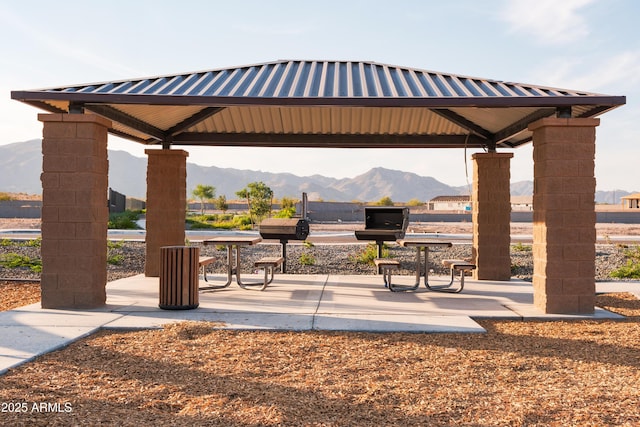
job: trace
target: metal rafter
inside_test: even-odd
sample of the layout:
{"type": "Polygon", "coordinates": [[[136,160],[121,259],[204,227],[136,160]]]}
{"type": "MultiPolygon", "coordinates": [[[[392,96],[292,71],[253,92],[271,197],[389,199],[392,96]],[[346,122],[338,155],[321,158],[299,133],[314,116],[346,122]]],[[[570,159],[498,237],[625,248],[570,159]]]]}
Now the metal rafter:
{"type": "MultiPolygon", "coordinates": [[[[495,143],[499,144],[527,129],[529,124],[540,119],[554,115],[556,112],[556,108],[546,108],[534,112],[517,121],[495,133],[494,138],[495,143]]],[[[520,143],[515,145],[521,145],[520,143]]]]}
{"type": "Polygon", "coordinates": [[[427,147],[434,148],[471,147],[482,148],[486,146],[486,140],[476,135],[380,135],[376,134],[358,135],[328,134],[281,134],[247,133],[183,133],[175,136],[171,142],[175,145],[241,146],[332,148],[416,148],[427,147]]]}
{"type": "Polygon", "coordinates": [[[448,109],[432,109],[433,112],[443,117],[459,126],[464,128],[480,136],[485,139],[489,140],[493,140],[493,135],[491,132],[475,123],[456,113],[448,109]]]}
{"type": "Polygon", "coordinates": [[[224,107],[208,107],[186,119],[167,130],[167,135],[175,135],[196,124],[201,122],[206,119],[220,112],[226,108],[224,107]]]}
{"type": "Polygon", "coordinates": [[[85,109],[89,110],[111,120],[133,129],[139,132],[150,136],[159,140],[163,140],[168,136],[163,130],[153,126],[152,125],[127,114],[120,111],[110,106],[106,105],[85,104],[85,109]]]}

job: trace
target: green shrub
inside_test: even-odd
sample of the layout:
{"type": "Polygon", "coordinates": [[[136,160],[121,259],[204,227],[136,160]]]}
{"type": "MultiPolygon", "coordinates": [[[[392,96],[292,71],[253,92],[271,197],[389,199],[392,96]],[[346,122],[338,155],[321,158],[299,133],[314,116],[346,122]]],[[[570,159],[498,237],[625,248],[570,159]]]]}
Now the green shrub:
{"type": "Polygon", "coordinates": [[[276,218],[291,218],[295,215],[296,211],[295,207],[287,207],[289,208],[284,208],[278,211],[273,217],[276,218]]]}
{"type": "Polygon", "coordinates": [[[109,215],[108,228],[111,229],[139,229],[135,221],[139,218],[141,211],[132,211],[128,210],[121,213],[112,213],[109,215]]]}
{"type": "Polygon", "coordinates": [[[38,237],[38,238],[30,240],[27,241],[23,243],[23,246],[32,247],[41,247],[42,240],[41,237],[38,237]]]}
{"type": "Polygon", "coordinates": [[[5,238],[0,241],[0,246],[5,247],[7,247],[13,245],[14,243],[11,239],[5,238]]]}
{"type": "Polygon", "coordinates": [[[123,247],[123,241],[115,241],[107,240],[107,263],[113,265],[118,265],[122,263],[124,256],[120,254],[111,254],[112,251],[123,247]]]}
{"type": "Polygon", "coordinates": [[[42,272],[42,264],[41,260],[37,258],[33,259],[28,256],[18,254],[14,253],[8,253],[0,256],[0,265],[6,268],[19,268],[26,267],[30,268],[33,272],[42,272]]]}
{"type": "Polygon", "coordinates": [[[110,249],[118,249],[123,247],[123,242],[121,241],[114,241],[108,240],[107,243],[107,248],[110,249]]]}
{"type": "Polygon", "coordinates": [[[300,255],[299,261],[301,265],[313,265],[317,262],[314,256],[308,253],[305,252],[300,255]]]}
{"type": "Polygon", "coordinates": [[[193,230],[200,229],[211,229],[215,227],[211,224],[206,222],[204,222],[199,219],[191,218],[186,218],[186,224],[190,227],[188,228],[193,230]]]}
{"type": "MultiPolygon", "coordinates": [[[[372,243],[368,243],[366,247],[355,255],[352,259],[354,262],[362,264],[369,264],[373,265],[375,260],[378,256],[378,252],[377,245],[372,243]]],[[[382,258],[389,258],[389,252],[387,244],[383,244],[382,249],[382,258]]]]}
{"type": "Polygon", "coordinates": [[[612,272],[611,275],[612,277],[617,278],[640,279],[640,263],[632,261],[630,258],[625,265],[620,267],[612,272]]]}
{"type": "Polygon", "coordinates": [[[528,245],[524,245],[523,243],[519,242],[511,246],[513,250],[513,251],[520,252],[528,252],[532,251],[532,247],[528,245]]]}
{"type": "Polygon", "coordinates": [[[217,214],[211,214],[209,215],[193,215],[186,219],[186,223],[188,224],[190,229],[226,229],[224,230],[237,229],[244,230],[251,229],[251,221],[249,216],[245,215],[217,214]]]}
{"type": "Polygon", "coordinates": [[[624,255],[629,258],[636,261],[636,262],[640,262],[640,245],[636,246],[634,246],[630,248],[629,248],[623,252],[624,255]]]}
{"type": "Polygon", "coordinates": [[[120,265],[122,262],[124,258],[124,256],[120,254],[116,254],[112,255],[108,255],[107,258],[107,263],[113,265],[120,265]]]}
{"type": "Polygon", "coordinates": [[[615,278],[619,278],[640,279],[640,246],[634,246],[623,251],[624,256],[627,257],[627,263],[619,268],[615,270],[610,275],[615,278]]]}

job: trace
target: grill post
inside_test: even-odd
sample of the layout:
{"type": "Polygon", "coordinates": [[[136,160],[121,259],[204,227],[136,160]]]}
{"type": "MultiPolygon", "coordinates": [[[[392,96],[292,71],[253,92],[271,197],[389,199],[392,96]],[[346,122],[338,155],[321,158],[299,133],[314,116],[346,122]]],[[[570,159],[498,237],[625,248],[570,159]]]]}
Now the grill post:
{"type": "Polygon", "coordinates": [[[281,247],[281,255],[284,259],[282,264],[281,267],[281,271],[282,273],[286,273],[286,265],[287,259],[286,252],[286,248],[288,241],[287,239],[280,239],[281,247]]]}
{"type": "MultiPolygon", "coordinates": [[[[383,249],[384,241],[376,241],[377,249],[377,258],[379,259],[383,258],[383,249]]],[[[379,265],[377,267],[377,274],[382,274],[382,267],[383,266],[379,265]]]]}

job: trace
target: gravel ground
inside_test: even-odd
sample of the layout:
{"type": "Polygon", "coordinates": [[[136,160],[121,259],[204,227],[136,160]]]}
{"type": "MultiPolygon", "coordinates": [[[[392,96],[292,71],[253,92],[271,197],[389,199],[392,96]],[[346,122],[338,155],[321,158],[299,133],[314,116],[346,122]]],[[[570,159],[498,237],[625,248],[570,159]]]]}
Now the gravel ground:
{"type": "MultiPolygon", "coordinates": [[[[356,261],[367,248],[367,244],[318,244],[308,247],[299,243],[290,243],[287,247],[287,273],[296,274],[373,274],[374,266],[356,261]]],[[[108,277],[110,281],[144,272],[145,246],[143,242],[112,243],[107,255],[118,262],[107,265],[108,277]]],[[[626,263],[623,246],[611,244],[599,244],[596,248],[596,281],[611,280],[610,273],[626,263]]],[[[513,245],[511,256],[513,277],[532,281],[533,265],[531,245],[513,245]]],[[[471,258],[471,244],[455,244],[450,248],[438,248],[430,250],[430,263],[435,274],[448,274],[441,264],[441,260],[447,258],[471,258]]],[[[251,271],[254,261],[264,256],[278,255],[281,249],[279,244],[262,243],[254,247],[243,250],[243,271],[251,271]]],[[[404,248],[394,244],[387,245],[389,256],[400,260],[402,265],[401,274],[412,275],[415,270],[415,250],[411,248],[404,248]]],[[[9,245],[6,241],[0,247],[0,258],[12,253],[36,259],[40,259],[40,247],[12,241],[9,245]]],[[[214,256],[217,260],[212,266],[214,272],[224,274],[226,266],[226,249],[192,243],[201,247],[201,255],[214,256]]],[[[38,279],[40,274],[27,268],[8,268],[0,266],[0,278],[38,279]]]]}

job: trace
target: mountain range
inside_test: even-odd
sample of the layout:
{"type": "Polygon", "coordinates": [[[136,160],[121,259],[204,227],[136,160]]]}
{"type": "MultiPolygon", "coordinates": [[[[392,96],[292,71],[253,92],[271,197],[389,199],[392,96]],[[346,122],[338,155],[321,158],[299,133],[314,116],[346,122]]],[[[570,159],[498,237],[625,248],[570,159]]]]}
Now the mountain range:
{"type": "MultiPolygon", "coordinates": [[[[412,199],[424,201],[443,195],[469,195],[469,186],[456,187],[447,185],[431,177],[420,176],[414,173],[376,167],[356,177],[340,179],[317,175],[303,177],[287,173],[275,173],[228,168],[208,167],[187,163],[187,188],[190,194],[197,184],[212,185],[216,190],[216,196],[225,195],[229,201],[238,197],[234,194],[251,182],[263,182],[273,190],[276,198],[289,197],[299,199],[304,191],[310,200],[341,201],[376,201],[388,196],[395,202],[406,202],[412,199]]],[[[29,140],[0,146],[0,192],[19,192],[31,194],[42,194],[40,175],[42,168],[41,139],[29,140]]],[[[130,197],[144,199],[146,195],[146,158],[136,157],[126,152],[109,150],[109,187],[130,197]]],[[[596,201],[603,203],[620,203],[620,197],[631,193],[621,190],[596,192],[596,201]]],[[[533,193],[533,181],[519,181],[511,184],[511,196],[527,196],[533,193]]]]}

